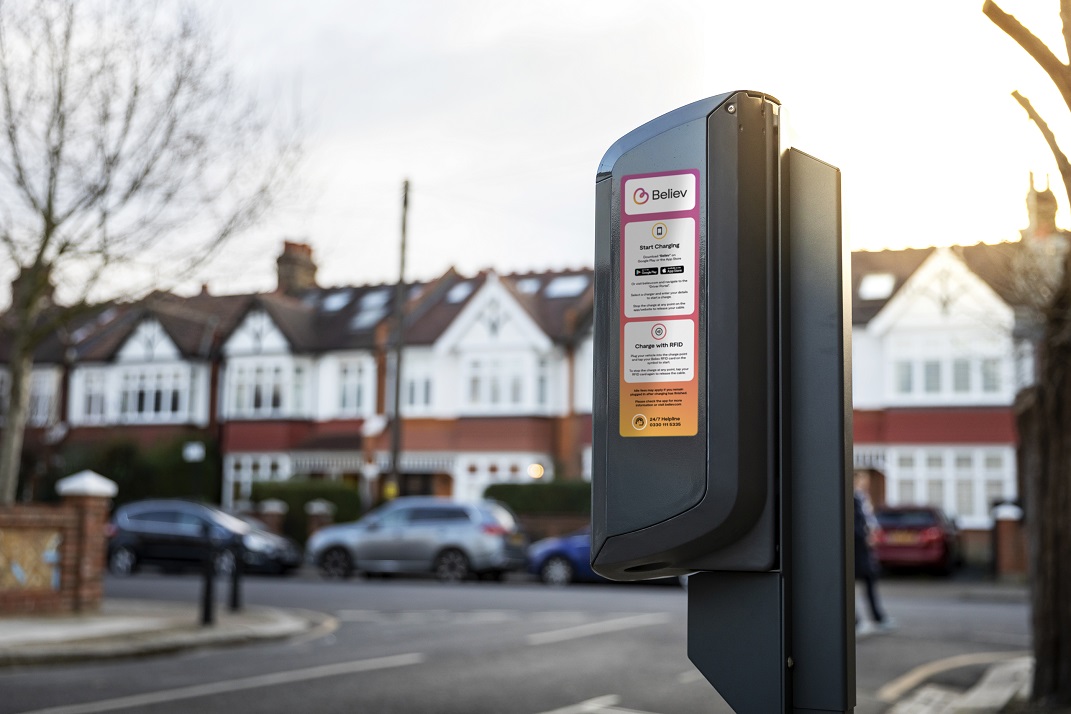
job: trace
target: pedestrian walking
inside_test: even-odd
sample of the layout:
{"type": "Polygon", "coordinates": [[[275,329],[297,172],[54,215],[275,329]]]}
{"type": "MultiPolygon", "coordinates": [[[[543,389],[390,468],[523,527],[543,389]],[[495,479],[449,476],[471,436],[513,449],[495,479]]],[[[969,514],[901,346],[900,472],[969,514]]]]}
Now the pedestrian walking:
{"type": "Polygon", "coordinates": [[[888,617],[881,605],[877,586],[879,567],[871,549],[876,524],[866,491],[866,480],[864,476],[857,476],[855,480],[854,503],[855,580],[863,583],[871,620],[867,622],[858,617],[861,609],[857,607],[856,624],[857,633],[864,633],[876,630],[888,631],[895,627],[895,621],[888,617]]]}

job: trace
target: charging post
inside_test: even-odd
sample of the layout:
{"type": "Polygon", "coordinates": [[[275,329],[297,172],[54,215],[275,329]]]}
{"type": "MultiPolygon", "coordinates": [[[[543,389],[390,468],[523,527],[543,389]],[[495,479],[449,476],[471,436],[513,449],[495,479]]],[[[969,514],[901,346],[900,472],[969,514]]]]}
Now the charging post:
{"type": "Polygon", "coordinates": [[[689,582],[689,657],[736,712],[851,712],[855,704],[850,468],[850,317],[844,278],[849,266],[840,235],[840,171],[801,152],[781,147],[781,105],[767,94],[737,90],[681,107],[626,134],[605,153],[596,181],[595,344],[592,529],[592,566],[607,578],[629,580],[693,573],[689,582]]]}

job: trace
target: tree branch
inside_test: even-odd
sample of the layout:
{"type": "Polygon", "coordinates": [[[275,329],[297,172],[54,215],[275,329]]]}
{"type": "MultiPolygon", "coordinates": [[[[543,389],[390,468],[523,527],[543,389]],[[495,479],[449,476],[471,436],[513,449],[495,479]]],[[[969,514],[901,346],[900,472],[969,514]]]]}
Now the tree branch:
{"type": "MultiPolygon", "coordinates": [[[[984,14],[1011,38],[1017,42],[1048,74],[1062,95],[1067,106],[1071,110],[1071,68],[1056,57],[1047,46],[1013,16],[1004,12],[993,0],[986,0],[982,10],[984,14]]],[[[1061,0],[1061,16],[1063,13],[1063,5],[1067,0],[1061,0]]]]}
{"type": "Polygon", "coordinates": [[[1049,147],[1057,163],[1065,188],[1065,192],[1071,201],[1071,163],[1058,145],[1054,135],[1046,123],[1032,106],[1031,102],[1017,91],[1011,94],[1028,114],[1029,118],[1034,121],[1049,147]]]}

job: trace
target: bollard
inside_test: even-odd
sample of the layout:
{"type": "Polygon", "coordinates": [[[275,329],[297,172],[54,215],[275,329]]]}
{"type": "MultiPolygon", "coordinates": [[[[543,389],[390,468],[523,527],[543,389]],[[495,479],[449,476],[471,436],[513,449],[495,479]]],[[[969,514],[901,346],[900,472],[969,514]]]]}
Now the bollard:
{"type": "Polygon", "coordinates": [[[202,626],[211,626],[215,623],[214,602],[214,576],[215,566],[214,557],[215,549],[212,542],[210,525],[206,523],[202,527],[202,533],[204,546],[202,599],[201,620],[202,626]]]}
{"type": "Polygon", "coordinates": [[[230,612],[236,612],[241,609],[241,579],[243,574],[244,564],[244,545],[240,539],[235,547],[234,554],[234,564],[230,576],[231,583],[230,596],[230,612]]]}

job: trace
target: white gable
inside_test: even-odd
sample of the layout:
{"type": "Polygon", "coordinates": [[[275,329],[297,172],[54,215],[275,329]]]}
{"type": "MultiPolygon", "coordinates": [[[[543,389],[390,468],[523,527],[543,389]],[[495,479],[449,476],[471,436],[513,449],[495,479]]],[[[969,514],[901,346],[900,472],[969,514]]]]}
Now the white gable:
{"type": "Polygon", "coordinates": [[[944,329],[953,324],[960,327],[973,326],[997,332],[1010,332],[1014,316],[1012,308],[1000,298],[991,287],[969,269],[963,261],[947,248],[938,248],[915,272],[898,292],[868,325],[868,331],[879,336],[903,329],[944,329]]]}
{"type": "Polygon", "coordinates": [[[154,319],[146,319],[140,323],[119,349],[117,355],[117,362],[169,362],[181,359],[180,351],[158,321],[154,319]]]}
{"type": "Polygon", "coordinates": [[[508,290],[504,288],[497,276],[492,272],[479,291],[470,300],[434,346],[435,352],[494,350],[534,349],[540,351],[550,350],[552,344],[549,338],[508,290]]]}
{"type": "Polygon", "coordinates": [[[223,345],[223,353],[229,357],[244,355],[275,354],[289,354],[290,350],[288,341],[276,325],[268,313],[263,310],[254,310],[249,313],[223,345]]]}

